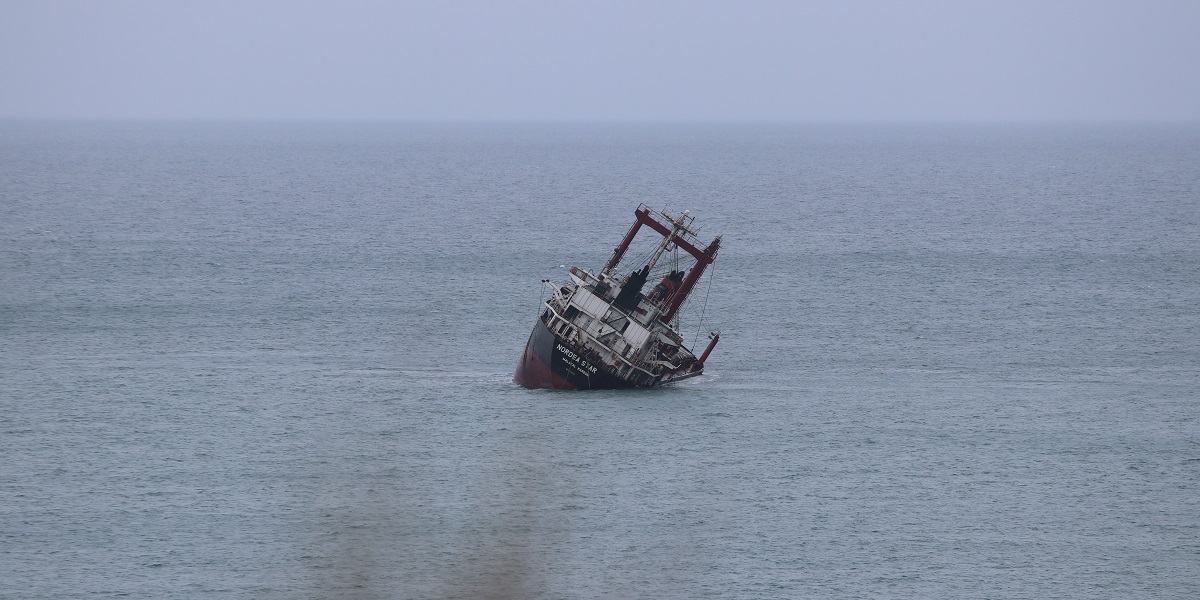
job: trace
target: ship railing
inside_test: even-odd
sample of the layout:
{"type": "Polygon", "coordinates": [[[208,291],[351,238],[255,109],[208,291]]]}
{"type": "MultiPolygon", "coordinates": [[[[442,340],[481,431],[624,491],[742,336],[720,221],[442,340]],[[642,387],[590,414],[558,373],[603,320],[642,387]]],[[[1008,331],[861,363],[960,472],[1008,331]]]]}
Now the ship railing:
{"type": "Polygon", "coordinates": [[[548,280],[543,280],[543,284],[551,289],[552,294],[547,303],[554,302],[560,305],[565,305],[567,300],[567,295],[562,292],[563,285],[558,284],[551,280],[547,279],[548,280]]]}
{"type": "Polygon", "coordinates": [[[543,304],[549,309],[552,319],[560,320],[566,323],[571,324],[563,315],[560,309],[561,307],[554,305],[550,299],[543,304]]]}
{"type": "Polygon", "coordinates": [[[573,275],[577,277],[586,283],[592,283],[598,281],[597,277],[588,271],[580,268],[576,266],[572,266],[569,271],[573,275]]]}
{"type": "Polygon", "coordinates": [[[611,280],[606,281],[589,271],[575,267],[571,267],[570,273],[579,280],[581,284],[593,289],[598,285],[602,283],[610,287],[613,285],[611,280]]]}
{"type": "MultiPolygon", "coordinates": [[[[610,346],[602,342],[589,332],[581,328],[576,328],[577,332],[586,338],[591,340],[601,347],[606,349],[619,361],[617,365],[607,363],[607,358],[603,363],[612,368],[617,369],[621,367],[617,366],[622,363],[642,372],[648,375],[654,376],[651,370],[650,362],[645,361],[631,360],[626,358],[610,346]]],[[[561,316],[558,318],[565,320],[561,316]]]]}
{"type": "Polygon", "coordinates": [[[652,360],[647,362],[650,365],[659,367],[663,370],[670,371],[678,369],[680,366],[668,361],[658,360],[652,360]]]}

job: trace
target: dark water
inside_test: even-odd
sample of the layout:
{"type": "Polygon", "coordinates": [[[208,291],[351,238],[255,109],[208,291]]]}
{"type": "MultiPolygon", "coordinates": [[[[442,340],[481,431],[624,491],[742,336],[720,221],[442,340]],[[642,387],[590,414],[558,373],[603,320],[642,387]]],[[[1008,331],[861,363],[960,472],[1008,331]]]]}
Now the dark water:
{"type": "Polygon", "coordinates": [[[9,123],[0,129],[0,595],[14,598],[867,598],[1195,598],[1200,582],[1200,126],[723,126],[9,123]],[[652,392],[559,393],[518,389],[509,379],[538,310],[540,278],[566,278],[561,264],[600,268],[641,202],[696,214],[704,237],[725,233],[714,277],[699,286],[684,333],[723,332],[706,376],[652,392]]]}

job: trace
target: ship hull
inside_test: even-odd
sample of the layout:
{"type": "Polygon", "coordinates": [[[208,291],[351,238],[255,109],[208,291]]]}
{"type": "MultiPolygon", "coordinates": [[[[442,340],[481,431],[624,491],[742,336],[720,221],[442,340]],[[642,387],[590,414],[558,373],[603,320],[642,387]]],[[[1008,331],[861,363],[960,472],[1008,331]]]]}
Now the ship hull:
{"type": "Polygon", "coordinates": [[[570,343],[557,338],[540,319],[535,325],[512,381],[524,387],[573,390],[596,389],[619,389],[639,387],[612,374],[602,367],[589,361],[570,343]]]}

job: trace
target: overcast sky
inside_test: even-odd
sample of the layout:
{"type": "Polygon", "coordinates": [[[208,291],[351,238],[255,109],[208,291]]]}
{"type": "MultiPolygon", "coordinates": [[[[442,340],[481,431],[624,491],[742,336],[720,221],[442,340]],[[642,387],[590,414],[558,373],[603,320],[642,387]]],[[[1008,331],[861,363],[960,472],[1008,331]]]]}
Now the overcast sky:
{"type": "Polygon", "coordinates": [[[1200,0],[1011,0],[669,1],[645,0],[417,1],[95,0],[0,0],[0,118],[133,118],[495,120],[784,120],[789,121],[1200,120],[1200,0]]]}

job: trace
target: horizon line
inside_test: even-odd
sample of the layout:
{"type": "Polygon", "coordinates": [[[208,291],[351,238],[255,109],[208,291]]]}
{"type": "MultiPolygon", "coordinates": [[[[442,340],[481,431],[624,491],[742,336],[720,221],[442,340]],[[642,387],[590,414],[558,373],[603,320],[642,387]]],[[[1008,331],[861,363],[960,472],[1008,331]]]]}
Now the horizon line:
{"type": "Polygon", "coordinates": [[[1002,119],[930,118],[876,118],[812,119],[770,118],[689,119],[681,118],[481,118],[345,117],[129,117],[103,116],[12,116],[0,115],[0,122],[157,123],[207,123],[352,124],[505,125],[565,125],[578,124],[601,125],[1110,125],[1200,125],[1200,118],[1130,118],[1110,119],[1080,118],[1006,118],[1002,119]]]}

